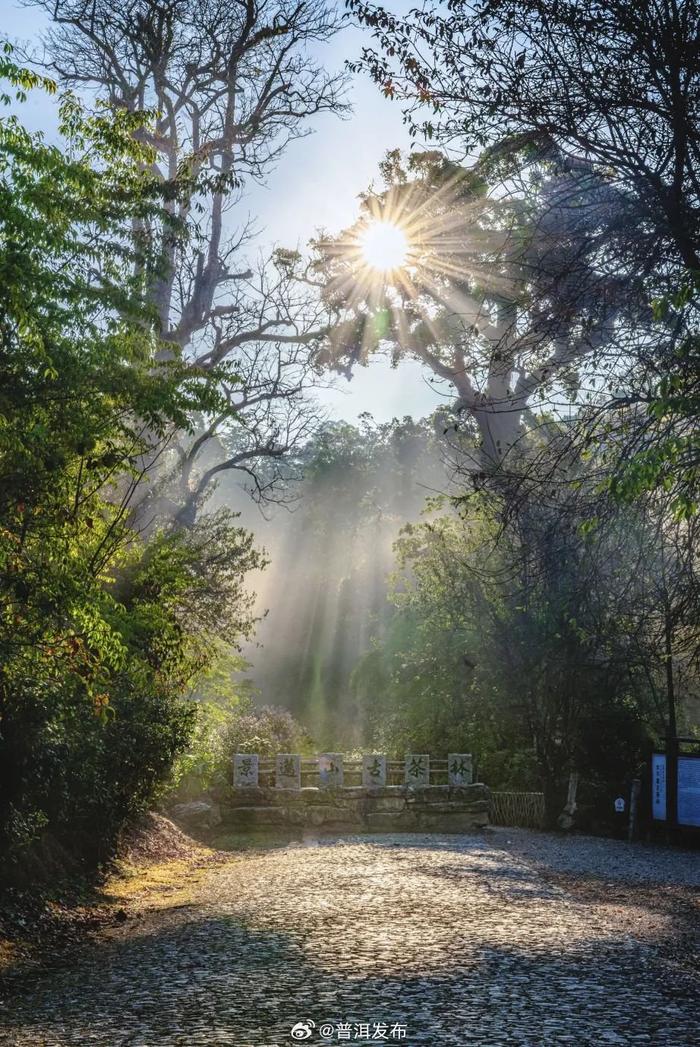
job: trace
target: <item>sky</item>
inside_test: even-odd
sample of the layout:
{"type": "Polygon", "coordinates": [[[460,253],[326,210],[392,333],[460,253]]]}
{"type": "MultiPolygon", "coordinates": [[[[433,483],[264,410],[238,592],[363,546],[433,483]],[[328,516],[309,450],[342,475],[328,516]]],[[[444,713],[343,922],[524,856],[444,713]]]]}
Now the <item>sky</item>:
{"type": "MultiPolygon", "coordinates": [[[[355,76],[348,91],[353,110],[345,120],[323,113],[309,124],[315,133],[290,145],[264,186],[248,185],[237,216],[242,223],[250,214],[260,231],[256,247],[264,250],[274,245],[301,249],[320,227],[334,233],[349,225],[357,214],[357,197],[378,175],[378,165],[387,150],[398,147],[408,150],[409,140],[399,105],[384,98],[367,76],[355,76]]],[[[416,362],[402,361],[396,369],[380,358],[365,368],[357,368],[351,380],[339,379],[335,389],[322,391],[318,396],[331,417],[353,421],[363,412],[370,412],[378,422],[406,415],[417,417],[428,413],[445,399],[429,385],[427,372],[416,362]]],[[[42,11],[24,8],[12,0],[0,0],[0,24],[4,35],[14,42],[35,42],[49,21],[42,11]]],[[[345,61],[358,58],[364,34],[350,26],[317,51],[319,59],[329,71],[342,69],[345,61]]],[[[51,133],[55,125],[52,102],[38,93],[22,108],[22,118],[29,127],[51,133]]],[[[406,2],[389,6],[408,6],[406,2]]]]}

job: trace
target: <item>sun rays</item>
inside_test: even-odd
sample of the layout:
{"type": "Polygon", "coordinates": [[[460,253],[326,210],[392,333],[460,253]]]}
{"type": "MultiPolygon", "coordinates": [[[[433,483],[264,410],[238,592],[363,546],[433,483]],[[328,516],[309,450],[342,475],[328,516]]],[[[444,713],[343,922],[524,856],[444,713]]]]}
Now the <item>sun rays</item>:
{"type": "Polygon", "coordinates": [[[438,346],[447,332],[440,329],[448,321],[450,341],[461,340],[457,328],[473,337],[476,331],[489,337],[492,322],[484,291],[506,293],[508,282],[498,262],[506,237],[493,218],[499,204],[466,187],[462,168],[453,176],[439,177],[427,169],[415,178],[400,178],[384,192],[367,194],[362,201],[362,217],[337,239],[318,244],[332,278],[326,286],[326,298],[355,317],[350,326],[365,317],[356,351],[362,360],[384,339],[411,351],[417,339],[438,346]]]}

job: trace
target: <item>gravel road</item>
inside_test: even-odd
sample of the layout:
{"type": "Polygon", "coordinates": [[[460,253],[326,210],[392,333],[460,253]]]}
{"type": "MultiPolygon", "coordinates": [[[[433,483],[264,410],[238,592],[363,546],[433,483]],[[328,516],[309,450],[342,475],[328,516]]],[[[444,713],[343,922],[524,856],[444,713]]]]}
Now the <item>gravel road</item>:
{"type": "Polygon", "coordinates": [[[700,985],[694,965],[700,854],[583,838],[565,839],[526,831],[497,829],[482,836],[380,835],[305,842],[245,856],[210,870],[193,903],[155,921],[126,925],[114,939],[96,943],[32,980],[21,981],[0,1007],[0,1043],[26,1047],[96,1044],[127,1047],[281,1047],[295,1042],[424,1045],[570,1045],[646,1044],[682,1047],[699,1043],[700,985]]]}

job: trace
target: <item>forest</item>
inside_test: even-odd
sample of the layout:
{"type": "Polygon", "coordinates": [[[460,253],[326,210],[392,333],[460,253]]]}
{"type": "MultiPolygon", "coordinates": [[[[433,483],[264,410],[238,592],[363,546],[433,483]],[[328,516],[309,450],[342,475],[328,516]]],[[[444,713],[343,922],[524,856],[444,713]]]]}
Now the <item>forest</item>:
{"type": "MultiPolygon", "coordinates": [[[[550,825],[563,809],[569,776],[577,773],[586,799],[604,809],[644,768],[654,750],[680,736],[700,738],[700,4],[696,0],[451,0],[410,10],[351,0],[341,9],[324,0],[31,0],[26,6],[42,31],[29,41],[5,39],[0,60],[0,885],[58,875],[91,875],[111,858],[122,830],[140,814],[231,780],[233,752],[473,752],[478,778],[494,789],[543,791],[550,825]],[[309,137],[352,120],[352,84],[361,81],[405,129],[405,141],[382,140],[372,177],[342,207],[324,171],[301,170],[302,179],[317,178],[336,223],[285,243],[275,231],[261,241],[253,206],[275,177],[290,180],[309,137]],[[415,403],[411,383],[425,391],[425,409],[383,410],[382,399],[415,403]],[[334,390],[349,391],[357,410],[351,418],[334,413],[334,390]],[[327,64],[328,49],[351,27],[353,48],[327,64]]],[[[274,181],[280,213],[293,212],[284,181],[274,181]]]]}

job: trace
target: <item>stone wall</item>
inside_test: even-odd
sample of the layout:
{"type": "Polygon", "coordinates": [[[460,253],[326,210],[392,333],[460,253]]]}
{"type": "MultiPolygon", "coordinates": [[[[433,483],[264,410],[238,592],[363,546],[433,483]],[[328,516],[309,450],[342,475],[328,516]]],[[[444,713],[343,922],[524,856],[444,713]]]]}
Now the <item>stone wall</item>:
{"type": "Polygon", "coordinates": [[[297,827],[322,831],[385,832],[469,832],[485,827],[489,821],[490,791],[483,783],[461,786],[434,786],[419,788],[396,786],[368,789],[362,787],[335,789],[305,788],[294,790],[271,788],[232,788],[221,792],[217,797],[217,822],[220,814],[222,828],[244,831],[297,827]]]}

